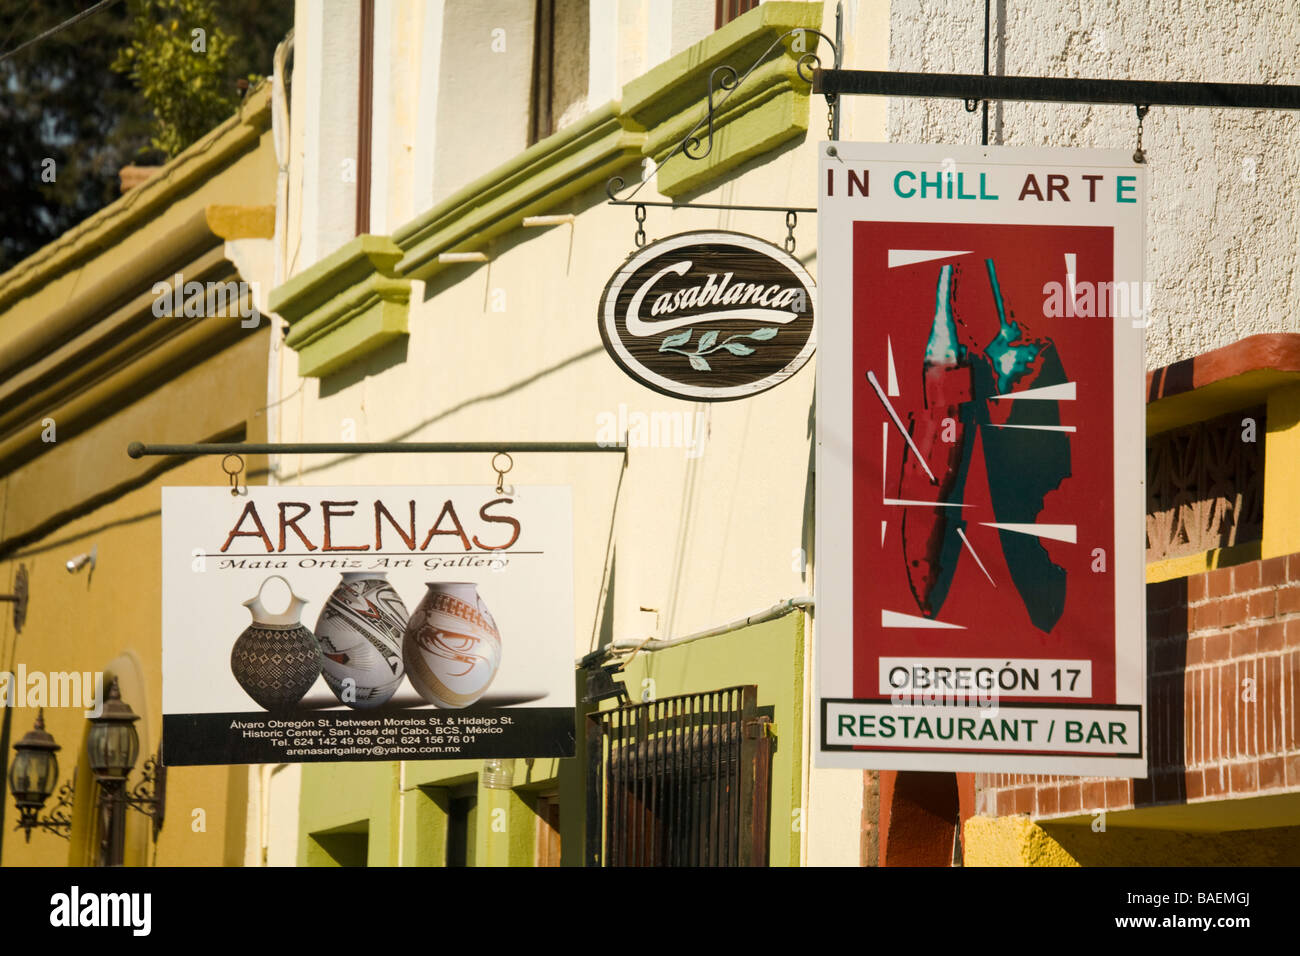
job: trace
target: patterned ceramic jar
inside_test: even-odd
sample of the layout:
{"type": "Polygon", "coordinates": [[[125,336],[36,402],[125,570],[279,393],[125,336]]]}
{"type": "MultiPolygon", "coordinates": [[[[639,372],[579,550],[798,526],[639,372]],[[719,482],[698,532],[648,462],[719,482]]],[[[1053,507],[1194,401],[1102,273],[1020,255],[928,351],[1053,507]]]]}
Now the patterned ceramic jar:
{"type": "Polygon", "coordinates": [[[315,632],[321,646],[323,678],[340,701],[353,708],[366,709],[381,706],[393,696],[403,678],[402,637],[409,618],[405,606],[382,572],[345,572],[321,611],[315,632]]]}
{"type": "Polygon", "coordinates": [[[498,670],[501,658],[501,638],[496,624],[473,583],[432,582],[410,620],[404,634],[403,655],[407,673],[414,688],[427,701],[443,708],[463,708],[477,701],[487,690],[498,670]]]}
{"type": "Polygon", "coordinates": [[[277,574],[265,579],[255,596],[242,604],[250,610],[253,622],[237,639],[231,652],[231,670],[237,681],[251,698],[269,712],[295,708],[320,674],[322,661],[319,642],[308,628],[301,623],[301,611],[307,602],[297,596],[286,579],[277,574]],[[290,603],[284,612],[275,615],[266,610],[260,599],[266,583],[275,579],[282,580],[290,592],[290,603]]]}

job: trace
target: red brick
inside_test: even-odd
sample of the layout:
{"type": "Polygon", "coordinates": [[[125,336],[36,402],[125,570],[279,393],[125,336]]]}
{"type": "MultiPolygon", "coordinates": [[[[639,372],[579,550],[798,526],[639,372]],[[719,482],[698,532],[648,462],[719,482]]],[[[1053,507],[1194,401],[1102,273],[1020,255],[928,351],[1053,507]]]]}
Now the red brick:
{"type": "Polygon", "coordinates": [[[1201,663],[1203,659],[1203,652],[1204,638],[1200,637],[1187,638],[1185,649],[1186,651],[1185,666],[1189,668],[1201,663]]]}
{"type": "Polygon", "coordinates": [[[1219,714],[1221,718],[1220,745],[1221,759],[1231,759],[1237,755],[1236,740],[1236,716],[1235,667],[1229,664],[1219,669],[1218,692],[1219,714]]]}
{"type": "Polygon", "coordinates": [[[1225,795],[1228,791],[1228,774],[1226,768],[1219,766],[1206,768],[1203,773],[1204,793],[1208,797],[1225,795]]]}
{"type": "Polygon", "coordinates": [[[1247,616],[1251,619],[1270,619],[1274,617],[1276,602],[1276,592],[1272,590],[1262,590],[1247,596],[1247,616]]]}
{"type": "Polygon", "coordinates": [[[1106,809],[1106,785],[1104,780],[1093,780],[1085,782],[1082,786],[1082,804],[1084,809],[1090,812],[1106,809]]]}
{"type": "Polygon", "coordinates": [[[1248,608],[1248,598],[1243,596],[1234,596],[1221,601],[1219,605],[1219,626],[1227,628],[1241,624],[1247,620],[1248,608]]]}
{"type": "Polygon", "coordinates": [[[1131,781],[1127,779],[1119,778],[1105,780],[1106,802],[1106,807],[1111,810],[1123,808],[1131,805],[1131,781]]]}
{"type": "Polygon", "coordinates": [[[1261,752],[1275,752],[1281,749],[1280,721],[1282,716],[1281,662],[1278,656],[1269,656],[1260,659],[1260,685],[1258,689],[1258,701],[1260,709],[1260,740],[1261,752]]]}
{"type": "Polygon", "coordinates": [[[1074,783],[1061,787],[1059,791],[1059,813],[1075,813],[1083,809],[1082,794],[1082,784],[1074,783]]]}
{"type": "Polygon", "coordinates": [[[1256,756],[1259,752],[1259,738],[1261,730],[1261,716],[1263,712],[1261,679],[1263,675],[1257,659],[1241,662],[1238,666],[1237,685],[1241,751],[1243,755],[1256,756]],[[1247,699],[1247,685],[1250,689],[1253,700],[1247,699]],[[1252,682],[1248,686],[1246,680],[1252,682]]]}
{"type": "Polygon", "coordinates": [[[1300,581],[1300,553],[1293,553],[1287,557],[1288,567],[1287,577],[1289,582],[1296,582],[1300,581]]]}
{"type": "Polygon", "coordinates": [[[1300,693],[1297,686],[1300,682],[1300,652],[1288,651],[1281,659],[1286,699],[1293,704],[1287,708],[1288,718],[1284,748],[1290,750],[1300,748],[1300,706],[1293,705],[1300,700],[1300,693]]]}
{"type": "Polygon", "coordinates": [[[1258,763],[1258,785],[1260,790],[1279,789],[1285,787],[1285,763],[1283,757],[1263,758],[1258,763]]]}
{"type": "Polygon", "coordinates": [[[1017,814],[1023,814],[1032,815],[1035,811],[1035,792],[1033,787],[1021,787],[1013,791],[1014,797],[1014,812],[1017,814]]]}
{"type": "Polygon", "coordinates": [[[1253,590],[1260,586],[1260,562],[1253,561],[1233,567],[1233,590],[1238,593],[1253,590]]]}
{"type": "Polygon", "coordinates": [[[1218,629],[1220,617],[1220,602],[1212,601],[1197,606],[1191,610],[1191,630],[1197,632],[1218,629]]]}
{"type": "Polygon", "coordinates": [[[1187,577],[1187,600],[1189,605],[1200,602],[1205,600],[1207,596],[1206,585],[1206,574],[1196,574],[1187,577]]]}
{"type": "Polygon", "coordinates": [[[1188,770],[1185,775],[1186,797],[1188,801],[1200,799],[1205,796],[1204,772],[1200,770],[1188,770]]]}
{"type": "Polygon", "coordinates": [[[1280,616],[1291,614],[1300,613],[1300,584],[1291,584],[1284,588],[1279,588],[1275,591],[1276,597],[1276,614],[1280,616]]]}
{"type": "Polygon", "coordinates": [[[1228,632],[1217,632],[1201,638],[1203,660],[1207,663],[1213,663],[1227,660],[1230,654],[1231,640],[1228,632]]]}
{"type": "Polygon", "coordinates": [[[1258,644],[1257,627],[1244,627],[1230,633],[1231,645],[1231,657],[1238,658],[1256,653],[1258,644]]]}
{"type": "Polygon", "coordinates": [[[1266,559],[1260,563],[1260,585],[1265,586],[1274,586],[1284,584],[1287,579],[1287,558],[1282,556],[1266,559]]]}
{"type": "Polygon", "coordinates": [[[1300,618],[1285,621],[1285,647],[1290,648],[1300,647],[1300,618]]]}
{"type": "Polygon", "coordinates": [[[1039,817],[1049,817],[1061,809],[1061,794],[1054,785],[1047,787],[1039,787],[1039,817]]]}
{"type": "Polygon", "coordinates": [[[1300,787],[1300,754],[1286,756],[1284,759],[1286,767],[1286,783],[1287,787],[1294,790],[1300,787]]]}
{"type": "Polygon", "coordinates": [[[997,792],[995,805],[997,816],[1007,816],[1014,813],[1014,791],[1008,790],[1002,790],[997,792]]]}
{"type": "Polygon", "coordinates": [[[1231,789],[1233,793],[1250,793],[1258,791],[1258,774],[1255,762],[1233,763],[1230,768],[1231,789]]]}
{"type": "Polygon", "coordinates": [[[1262,653],[1273,651],[1280,651],[1285,645],[1285,625],[1281,622],[1274,622],[1258,626],[1257,650],[1262,653]]]}
{"type": "Polygon", "coordinates": [[[1226,596],[1232,592],[1232,568],[1224,568],[1206,573],[1206,581],[1207,597],[1212,599],[1226,596]]]}

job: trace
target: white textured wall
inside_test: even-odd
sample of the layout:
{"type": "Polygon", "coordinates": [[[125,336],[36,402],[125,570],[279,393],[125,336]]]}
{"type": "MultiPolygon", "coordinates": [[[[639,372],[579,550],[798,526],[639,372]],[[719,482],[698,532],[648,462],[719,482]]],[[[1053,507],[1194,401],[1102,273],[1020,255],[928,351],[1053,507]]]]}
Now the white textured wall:
{"type": "MultiPolygon", "coordinates": [[[[1150,173],[1147,237],[1147,279],[1152,282],[1152,325],[1147,331],[1147,366],[1158,367],[1261,332],[1300,331],[1300,288],[1295,277],[1300,251],[1300,204],[1294,184],[1300,176],[1300,117],[1290,113],[1154,107],[1146,119],[1144,139],[1150,173]]],[[[1032,3],[994,0],[994,19],[1002,23],[1001,60],[1005,74],[1300,84],[1300,6],[1293,0],[1216,0],[1210,4],[1180,0],[1036,0],[1032,3]]],[[[893,0],[890,6],[890,69],[980,73],[983,60],[983,8],[977,0],[893,0]]],[[[1133,107],[1009,103],[990,114],[1005,144],[1134,148],[1136,119],[1133,107]]],[[[888,107],[889,138],[894,141],[979,143],[980,115],[966,113],[960,101],[893,98],[888,107]]]]}

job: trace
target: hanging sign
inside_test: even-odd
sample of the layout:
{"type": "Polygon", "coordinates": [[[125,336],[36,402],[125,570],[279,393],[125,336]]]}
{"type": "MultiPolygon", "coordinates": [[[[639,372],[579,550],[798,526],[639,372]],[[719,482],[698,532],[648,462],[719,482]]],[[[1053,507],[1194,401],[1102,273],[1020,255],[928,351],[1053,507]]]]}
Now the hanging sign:
{"type": "Polygon", "coordinates": [[[749,397],[781,383],[806,364],[814,350],[814,283],[799,261],[776,246],[747,235],[723,231],[704,231],[679,234],[652,243],[634,253],[609,280],[599,307],[599,330],[608,353],[635,380],[665,395],[696,401],[722,401],[749,397]]]}
{"type": "Polygon", "coordinates": [[[574,645],[571,493],[568,487],[517,487],[508,495],[484,487],[250,487],[234,497],[226,487],[163,488],[163,667],[164,761],[172,765],[506,757],[558,757],[574,755],[574,645]]]}
{"type": "Polygon", "coordinates": [[[819,672],[818,765],[832,767],[1145,776],[1144,415],[1142,339],[1149,301],[1143,278],[1143,170],[1123,151],[836,144],[820,161],[819,268],[827,312],[818,378],[817,541],[819,672]]]}

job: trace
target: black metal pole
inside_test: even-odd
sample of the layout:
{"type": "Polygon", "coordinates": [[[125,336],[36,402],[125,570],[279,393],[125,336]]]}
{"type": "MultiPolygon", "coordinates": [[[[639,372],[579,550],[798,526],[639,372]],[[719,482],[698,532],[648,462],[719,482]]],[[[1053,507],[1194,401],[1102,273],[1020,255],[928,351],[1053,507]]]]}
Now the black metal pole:
{"type": "Polygon", "coordinates": [[[187,444],[146,444],[132,441],[127,450],[128,456],[137,459],[147,456],[195,456],[219,454],[225,455],[334,454],[347,455],[397,453],[464,453],[529,452],[552,453],[623,452],[628,448],[625,442],[605,444],[594,442],[449,442],[433,443],[411,442],[297,443],[209,443],[187,444]]]}
{"type": "MultiPolygon", "coordinates": [[[[984,43],[983,74],[986,78],[990,72],[990,8],[991,0],[984,0],[984,43]]],[[[985,98],[982,102],[982,145],[987,146],[989,141],[988,137],[989,131],[989,101],[985,98]]]]}
{"type": "Polygon", "coordinates": [[[1178,82],[1045,77],[850,70],[814,70],[813,92],[830,95],[871,95],[949,98],[965,100],[997,100],[1103,104],[1281,110],[1300,110],[1300,86],[1284,85],[1198,82],[1178,82]]]}

